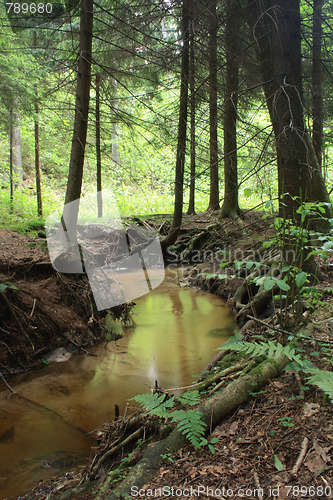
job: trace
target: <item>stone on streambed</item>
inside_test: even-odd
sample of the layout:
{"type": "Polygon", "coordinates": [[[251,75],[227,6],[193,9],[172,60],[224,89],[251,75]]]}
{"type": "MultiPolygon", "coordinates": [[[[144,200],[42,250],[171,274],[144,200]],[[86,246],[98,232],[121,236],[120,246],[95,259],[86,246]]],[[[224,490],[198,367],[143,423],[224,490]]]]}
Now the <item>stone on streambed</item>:
{"type": "Polygon", "coordinates": [[[50,353],[45,359],[48,362],[64,362],[70,359],[72,355],[72,354],[63,347],[59,347],[50,353]]]}

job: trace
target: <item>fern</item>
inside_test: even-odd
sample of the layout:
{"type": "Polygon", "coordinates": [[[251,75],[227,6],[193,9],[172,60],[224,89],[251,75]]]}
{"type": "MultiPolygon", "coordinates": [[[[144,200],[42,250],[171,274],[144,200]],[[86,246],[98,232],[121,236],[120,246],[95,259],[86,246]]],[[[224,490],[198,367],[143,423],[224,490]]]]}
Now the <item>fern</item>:
{"type": "Polygon", "coordinates": [[[333,401],[333,372],[316,369],[310,376],[307,376],[307,381],[313,385],[315,385],[325,393],[323,394],[327,394],[332,403],[333,401]]]}
{"type": "Polygon", "coordinates": [[[276,358],[282,354],[284,354],[290,359],[301,362],[300,356],[296,354],[294,347],[289,345],[285,346],[279,343],[276,344],[271,341],[261,342],[257,342],[253,343],[244,341],[232,341],[234,340],[226,342],[223,346],[223,348],[240,352],[252,357],[257,357],[264,356],[270,358],[276,358]]]}
{"type": "Polygon", "coordinates": [[[180,432],[185,436],[196,449],[200,448],[202,445],[202,441],[204,437],[206,428],[206,424],[201,420],[201,413],[193,409],[191,409],[186,411],[182,410],[177,410],[173,412],[170,416],[172,422],[178,422],[177,427],[180,432]]]}
{"type": "Polygon", "coordinates": [[[170,408],[174,405],[174,396],[167,400],[165,394],[160,395],[157,393],[150,393],[146,394],[137,395],[131,399],[139,403],[147,412],[147,413],[161,417],[168,417],[170,408]]]}
{"type": "Polygon", "coordinates": [[[252,357],[264,356],[268,358],[276,358],[283,354],[289,359],[297,363],[304,373],[309,374],[307,377],[308,382],[320,388],[331,400],[333,403],[333,372],[320,370],[308,360],[301,358],[300,354],[297,354],[294,346],[290,344],[284,346],[279,343],[273,343],[272,341],[251,343],[252,342],[230,340],[223,345],[223,348],[240,352],[252,357]]]}
{"type": "Polygon", "coordinates": [[[180,396],[179,401],[186,406],[186,405],[193,406],[201,402],[199,391],[197,390],[192,390],[194,391],[189,391],[184,393],[180,396]]]}
{"type": "MultiPolygon", "coordinates": [[[[169,418],[173,423],[177,423],[177,428],[189,441],[193,446],[197,449],[208,442],[204,439],[206,427],[206,424],[201,420],[202,414],[194,409],[184,410],[170,410],[174,405],[175,401],[174,397],[168,399],[163,395],[149,393],[135,396],[132,399],[139,403],[149,414],[156,415],[160,417],[169,418]]],[[[185,406],[193,406],[199,403],[200,401],[199,391],[196,390],[192,391],[186,392],[180,396],[179,401],[181,403],[185,406]]]]}

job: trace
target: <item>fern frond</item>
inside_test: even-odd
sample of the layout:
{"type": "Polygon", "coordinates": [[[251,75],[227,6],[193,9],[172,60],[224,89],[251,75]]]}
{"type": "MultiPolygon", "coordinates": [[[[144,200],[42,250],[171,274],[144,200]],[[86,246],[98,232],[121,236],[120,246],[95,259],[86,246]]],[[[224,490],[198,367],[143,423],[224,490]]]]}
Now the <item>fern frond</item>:
{"type": "Polygon", "coordinates": [[[165,394],[160,395],[156,393],[147,393],[145,394],[137,395],[134,397],[132,399],[139,403],[143,409],[145,409],[148,413],[162,417],[169,417],[169,410],[174,404],[174,397],[167,399],[165,394]]]}
{"type": "Polygon", "coordinates": [[[307,359],[302,359],[301,355],[297,353],[294,345],[290,344],[284,346],[279,343],[273,343],[272,341],[251,343],[252,342],[240,341],[234,341],[233,340],[226,342],[223,346],[223,348],[232,350],[243,353],[249,356],[254,357],[265,356],[269,358],[275,358],[283,354],[289,359],[297,363],[304,373],[308,374],[307,377],[308,382],[320,388],[330,399],[333,403],[333,372],[320,370],[307,359]]]}
{"type": "Polygon", "coordinates": [[[327,394],[333,404],[333,372],[321,370],[317,369],[316,371],[307,377],[307,381],[313,385],[316,385],[320,389],[326,394],[327,394]]]}
{"type": "Polygon", "coordinates": [[[291,345],[284,346],[279,343],[275,343],[269,340],[265,342],[254,342],[238,341],[231,341],[224,344],[223,348],[232,350],[243,353],[251,357],[257,357],[264,356],[268,358],[276,358],[283,354],[289,359],[298,363],[302,366],[303,362],[301,356],[298,354],[296,354],[295,347],[291,345]]]}
{"type": "Polygon", "coordinates": [[[266,342],[258,342],[254,343],[243,341],[231,341],[224,344],[223,348],[236,351],[241,352],[249,356],[254,357],[265,355],[266,356],[269,349],[269,344],[266,342]]]}
{"type": "Polygon", "coordinates": [[[179,401],[186,406],[193,406],[199,403],[200,403],[201,400],[200,395],[198,390],[194,390],[183,393],[179,398],[179,401]]]}
{"type": "Polygon", "coordinates": [[[173,422],[178,422],[177,427],[181,433],[185,436],[196,449],[200,448],[202,441],[204,437],[206,428],[206,424],[201,420],[202,416],[198,411],[193,409],[188,411],[180,410],[174,411],[170,416],[173,422]]]}

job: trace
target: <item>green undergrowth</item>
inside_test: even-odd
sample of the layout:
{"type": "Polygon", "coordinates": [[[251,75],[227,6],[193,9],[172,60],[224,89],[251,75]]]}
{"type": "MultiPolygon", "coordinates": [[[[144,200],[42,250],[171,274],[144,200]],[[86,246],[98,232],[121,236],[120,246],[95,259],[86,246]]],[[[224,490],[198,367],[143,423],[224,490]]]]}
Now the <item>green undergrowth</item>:
{"type": "MultiPolygon", "coordinates": [[[[156,214],[172,214],[174,209],[174,196],[172,190],[142,188],[135,186],[106,186],[102,189],[111,193],[116,203],[119,213],[123,217],[133,216],[150,217],[156,214]]],[[[13,203],[11,205],[9,188],[1,188],[0,193],[0,227],[22,232],[29,230],[29,223],[44,220],[37,217],[37,203],[34,189],[25,188],[21,190],[15,190],[13,203]]],[[[64,188],[58,186],[53,182],[44,179],[42,186],[43,214],[45,220],[52,212],[61,210],[65,196],[64,188]]],[[[262,207],[259,196],[253,194],[251,199],[241,191],[240,204],[244,210],[254,205],[262,207]]],[[[209,199],[208,193],[199,192],[196,197],[196,212],[198,213],[206,211],[209,199]]],[[[95,193],[95,186],[89,184],[83,188],[82,200],[95,193]]],[[[184,211],[186,211],[188,203],[188,193],[184,192],[184,211]]],[[[184,222],[187,216],[184,215],[184,222]]]]}
{"type": "MultiPolygon", "coordinates": [[[[298,343],[302,334],[300,334],[298,339],[291,335],[288,340],[285,346],[276,341],[267,340],[256,342],[249,342],[242,340],[241,341],[232,339],[228,341],[224,344],[223,348],[242,353],[245,358],[258,358],[263,356],[269,359],[274,359],[284,354],[290,361],[285,370],[292,370],[296,372],[301,371],[303,372],[307,383],[318,387],[323,392],[324,398],[329,397],[333,404],[333,371],[329,370],[323,370],[317,367],[302,348],[298,347],[298,343]]],[[[333,349],[330,353],[333,354],[333,349]]]]}

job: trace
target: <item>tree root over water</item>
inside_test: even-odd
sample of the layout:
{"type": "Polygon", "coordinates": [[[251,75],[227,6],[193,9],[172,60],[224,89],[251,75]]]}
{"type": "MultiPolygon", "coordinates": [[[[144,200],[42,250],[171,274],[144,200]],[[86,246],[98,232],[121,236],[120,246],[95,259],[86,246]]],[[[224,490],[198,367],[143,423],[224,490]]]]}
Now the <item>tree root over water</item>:
{"type": "Polygon", "coordinates": [[[296,295],[290,299],[289,312],[285,306],[284,294],[276,283],[281,283],[285,278],[286,273],[281,271],[280,264],[283,260],[280,249],[271,248],[256,255],[257,261],[253,262],[253,256],[238,262],[223,263],[221,274],[200,273],[200,266],[189,274],[188,280],[190,284],[210,293],[214,293],[226,299],[228,305],[232,308],[235,318],[241,329],[241,333],[254,324],[252,320],[269,316],[275,315],[277,322],[281,323],[281,314],[289,317],[288,328],[292,328],[299,320],[302,309],[301,304],[297,302],[296,295]],[[270,289],[265,289],[265,281],[266,277],[274,282],[270,289]],[[291,322],[294,315],[295,321],[291,322]],[[294,313],[297,308],[297,314],[294,313]],[[282,307],[283,311],[278,308],[282,307]]]}
{"type": "MultiPolygon", "coordinates": [[[[97,465],[99,461],[101,466],[112,452],[116,452],[125,447],[126,441],[130,439],[134,455],[126,462],[131,461],[141,453],[139,447],[135,448],[132,442],[135,438],[144,436],[145,431],[142,422],[143,414],[142,416],[130,417],[133,423],[133,418],[140,419],[136,422],[140,425],[135,432],[132,425],[130,434],[111,445],[110,452],[106,449],[97,461],[95,461],[90,469],[93,473],[91,478],[93,482],[88,482],[76,488],[60,494],[61,499],[72,499],[94,488],[94,498],[109,500],[128,498],[133,485],[139,488],[148,483],[157,473],[166,455],[173,455],[183,447],[187,442],[186,438],[177,428],[172,430],[168,435],[161,440],[148,445],[144,451],[141,458],[129,471],[125,479],[113,486],[112,484],[117,478],[116,474],[104,471],[104,477],[98,483],[94,479],[97,474],[97,465]],[[96,489],[100,490],[96,498],[96,489]]],[[[207,433],[211,433],[214,427],[225,417],[240,405],[247,401],[251,393],[257,391],[269,380],[279,375],[289,361],[285,354],[273,359],[268,359],[253,367],[253,363],[247,369],[244,363],[239,363],[235,366],[220,371],[211,378],[209,384],[229,375],[233,372],[241,371],[239,378],[230,382],[224,389],[214,392],[195,409],[201,413],[201,418],[205,425],[207,433]]],[[[124,459],[116,471],[123,471],[124,459]]],[[[164,434],[168,431],[164,424],[164,434]]],[[[202,388],[206,385],[204,380],[202,388]]]]}

